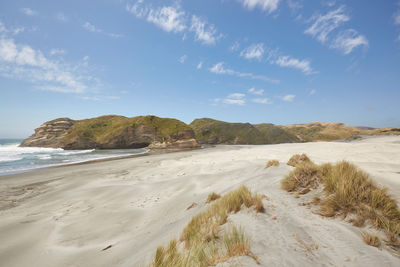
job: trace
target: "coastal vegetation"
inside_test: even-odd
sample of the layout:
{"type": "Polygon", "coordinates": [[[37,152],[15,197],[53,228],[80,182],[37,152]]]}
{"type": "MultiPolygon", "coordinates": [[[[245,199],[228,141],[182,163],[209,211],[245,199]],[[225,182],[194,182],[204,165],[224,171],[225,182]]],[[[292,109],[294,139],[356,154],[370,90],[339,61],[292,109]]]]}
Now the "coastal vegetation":
{"type": "Polygon", "coordinates": [[[199,143],[208,144],[247,144],[252,145],[339,140],[337,139],[352,140],[361,139],[362,134],[367,135],[400,134],[400,129],[394,128],[373,129],[364,127],[359,128],[345,125],[341,123],[326,123],[320,122],[283,126],[279,126],[268,123],[257,124],[243,123],[231,123],[208,118],[196,119],[188,125],[181,121],[170,118],[161,118],[154,116],[139,116],[130,118],[122,116],[109,115],[83,120],[72,120],[68,118],[61,118],[46,122],[36,129],[34,134],[22,142],[21,146],[47,147],[69,149],[115,149],[148,147],[153,148],[171,148],[184,149],[200,147],[199,143]]]}
{"type": "MultiPolygon", "coordinates": [[[[316,165],[310,160],[295,165],[295,169],[290,172],[281,182],[282,188],[288,192],[307,193],[314,189],[322,189],[321,193],[311,201],[319,206],[319,215],[330,217],[338,216],[345,218],[354,225],[360,227],[367,225],[371,226],[381,231],[385,234],[387,244],[397,251],[400,249],[400,211],[397,205],[397,201],[388,194],[388,189],[376,185],[371,179],[368,174],[361,170],[351,163],[344,161],[333,164],[328,163],[320,165],[316,165]]],[[[371,235],[363,234],[364,240],[369,244],[377,244],[378,240],[371,235]]]]}
{"type": "Polygon", "coordinates": [[[276,167],[280,165],[280,164],[278,160],[269,160],[267,163],[265,168],[268,168],[274,166],[276,167]]]}
{"type": "Polygon", "coordinates": [[[166,247],[162,246],[158,247],[153,260],[151,266],[211,266],[227,261],[230,258],[240,256],[247,256],[252,257],[258,263],[257,257],[251,251],[248,238],[246,236],[243,229],[234,225],[233,226],[225,225],[230,214],[239,212],[244,207],[253,208],[258,212],[264,212],[264,207],[261,196],[251,192],[246,186],[242,186],[234,191],[228,193],[222,197],[217,199],[204,211],[194,216],[184,229],[179,240],[174,239],[166,247]]]}

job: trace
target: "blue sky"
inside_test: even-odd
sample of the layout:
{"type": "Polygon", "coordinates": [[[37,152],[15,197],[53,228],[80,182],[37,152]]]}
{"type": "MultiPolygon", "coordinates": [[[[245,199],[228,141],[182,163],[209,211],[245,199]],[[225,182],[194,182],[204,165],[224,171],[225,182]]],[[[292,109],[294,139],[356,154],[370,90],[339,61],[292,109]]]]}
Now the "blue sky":
{"type": "Polygon", "coordinates": [[[152,114],[163,117],[173,117],[189,123],[196,118],[207,117],[234,122],[289,124],[315,121],[342,122],[347,124],[379,127],[400,126],[400,1],[282,0],[250,0],[152,1],[148,0],[54,1],[37,1],[3,0],[0,5],[0,137],[25,137],[33,133],[33,129],[45,121],[60,117],[80,119],[109,114],[132,116],[152,114]]]}

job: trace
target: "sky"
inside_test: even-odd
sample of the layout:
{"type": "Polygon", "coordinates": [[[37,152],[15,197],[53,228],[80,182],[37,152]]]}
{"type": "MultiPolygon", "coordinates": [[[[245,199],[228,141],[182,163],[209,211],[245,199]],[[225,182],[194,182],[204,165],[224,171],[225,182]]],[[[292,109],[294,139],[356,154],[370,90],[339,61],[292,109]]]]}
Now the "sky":
{"type": "Polygon", "coordinates": [[[176,118],[188,123],[197,118],[207,117],[230,122],[271,123],[282,125],[316,121],[339,122],[354,126],[400,127],[400,2],[396,0],[317,0],[313,1],[297,0],[163,0],[153,1],[147,0],[45,1],[1,0],[0,5],[0,138],[23,138],[29,136],[42,122],[61,117],[81,119],[111,114],[127,116],[150,115],[176,118]]]}

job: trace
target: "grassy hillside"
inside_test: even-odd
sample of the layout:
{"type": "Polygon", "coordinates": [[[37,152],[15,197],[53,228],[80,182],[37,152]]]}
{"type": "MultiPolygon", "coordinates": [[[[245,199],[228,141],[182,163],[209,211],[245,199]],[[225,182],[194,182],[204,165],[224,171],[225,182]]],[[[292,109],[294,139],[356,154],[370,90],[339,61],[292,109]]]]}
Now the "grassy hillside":
{"type": "Polygon", "coordinates": [[[271,124],[264,124],[254,125],[247,123],[231,123],[205,118],[194,120],[190,125],[194,131],[196,138],[201,142],[205,143],[220,144],[220,143],[227,144],[266,144],[275,143],[294,142],[299,140],[292,135],[287,133],[283,130],[271,124]]]}
{"type": "Polygon", "coordinates": [[[147,129],[143,130],[144,134],[153,134],[163,139],[168,139],[172,136],[177,135],[183,131],[191,131],[191,128],[187,125],[179,120],[167,118],[161,118],[154,116],[141,116],[130,118],[113,115],[108,115],[84,120],[74,121],[74,126],[66,136],[61,141],[66,144],[73,140],[80,139],[90,140],[92,142],[103,144],[109,143],[118,136],[122,136],[124,131],[131,129],[134,130],[141,126],[147,127],[147,129]]]}
{"type": "Polygon", "coordinates": [[[314,123],[302,124],[291,125],[285,126],[280,126],[280,128],[293,135],[300,139],[302,141],[308,142],[315,141],[328,141],[344,139],[349,138],[355,135],[363,133],[360,129],[355,127],[347,126],[341,123],[334,123],[312,122],[314,123]]]}

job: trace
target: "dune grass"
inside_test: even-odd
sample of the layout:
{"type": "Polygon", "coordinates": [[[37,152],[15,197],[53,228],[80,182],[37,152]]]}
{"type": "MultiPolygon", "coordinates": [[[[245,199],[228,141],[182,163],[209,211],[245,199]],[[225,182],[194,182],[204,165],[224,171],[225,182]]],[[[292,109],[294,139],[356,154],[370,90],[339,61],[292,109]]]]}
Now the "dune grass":
{"type": "Polygon", "coordinates": [[[305,154],[296,154],[292,156],[287,163],[287,165],[295,167],[300,164],[303,163],[310,163],[311,161],[307,155],[305,154]]]}
{"type": "Polygon", "coordinates": [[[213,192],[209,194],[207,198],[206,203],[210,203],[215,200],[219,199],[221,196],[218,194],[214,192],[213,192]]]}
{"type": "Polygon", "coordinates": [[[167,247],[162,246],[158,247],[153,260],[150,266],[160,267],[169,266],[212,266],[224,262],[230,258],[240,256],[250,256],[258,263],[257,257],[251,252],[249,242],[243,230],[234,226],[230,227],[221,228],[227,221],[229,214],[239,212],[243,206],[250,208],[254,207],[257,212],[263,212],[264,208],[261,195],[253,194],[246,186],[242,186],[237,189],[214,201],[210,207],[206,210],[193,217],[181,234],[179,241],[173,239],[167,247]]]}
{"type": "Polygon", "coordinates": [[[371,179],[368,174],[361,170],[351,163],[344,161],[339,162],[335,165],[329,164],[316,165],[310,161],[305,163],[301,163],[281,181],[281,187],[287,191],[292,192],[300,192],[306,189],[310,190],[322,186],[324,192],[324,196],[315,201],[320,207],[320,214],[327,217],[340,216],[344,218],[351,214],[352,220],[354,226],[362,226],[367,223],[385,232],[389,244],[400,250],[400,211],[395,200],[387,192],[387,188],[383,188],[376,185],[371,179]]]}
{"type": "Polygon", "coordinates": [[[376,247],[380,247],[381,246],[381,242],[379,237],[366,232],[361,232],[364,242],[369,245],[372,246],[376,247]]]}
{"type": "Polygon", "coordinates": [[[276,167],[280,165],[280,164],[278,160],[269,160],[267,163],[265,168],[268,168],[274,166],[276,167]]]}

